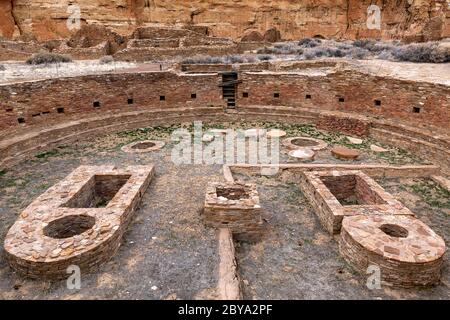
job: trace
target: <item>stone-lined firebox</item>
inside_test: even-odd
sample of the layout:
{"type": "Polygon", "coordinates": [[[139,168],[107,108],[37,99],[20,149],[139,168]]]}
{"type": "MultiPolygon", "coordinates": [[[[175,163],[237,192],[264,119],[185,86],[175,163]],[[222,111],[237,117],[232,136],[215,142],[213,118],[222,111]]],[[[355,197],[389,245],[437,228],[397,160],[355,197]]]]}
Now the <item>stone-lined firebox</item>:
{"type": "Polygon", "coordinates": [[[340,232],[342,220],[345,216],[364,215],[413,215],[413,213],[401,203],[395,199],[371,178],[360,171],[315,171],[303,173],[300,186],[303,192],[310,202],[314,209],[322,224],[330,233],[335,234],[340,232]]]}
{"type": "Polygon", "coordinates": [[[82,166],[73,171],[69,176],[49,189],[32,203],[22,212],[17,220],[7,233],[4,246],[8,263],[13,269],[27,277],[38,278],[58,279],[68,277],[67,268],[71,265],[76,265],[84,272],[90,272],[112,257],[120,246],[122,236],[126,229],[129,222],[152,178],[154,170],[153,165],[147,166],[133,166],[120,169],[113,166],[82,166]]]}
{"type": "Polygon", "coordinates": [[[216,182],[210,184],[207,189],[204,207],[204,216],[206,225],[217,228],[228,228],[232,231],[234,239],[245,241],[256,241],[260,240],[263,233],[263,224],[261,216],[262,211],[256,185],[236,182],[216,182]]]}

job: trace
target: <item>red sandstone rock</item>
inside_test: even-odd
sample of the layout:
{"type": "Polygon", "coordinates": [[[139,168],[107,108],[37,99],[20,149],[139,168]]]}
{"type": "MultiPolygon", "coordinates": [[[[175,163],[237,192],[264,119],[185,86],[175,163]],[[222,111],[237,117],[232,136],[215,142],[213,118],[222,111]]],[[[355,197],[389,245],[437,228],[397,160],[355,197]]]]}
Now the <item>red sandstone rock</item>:
{"type": "MultiPolygon", "coordinates": [[[[241,38],[247,29],[251,29],[263,33],[273,27],[277,28],[286,39],[297,39],[310,36],[361,38],[367,37],[386,38],[399,38],[412,37],[422,40],[430,40],[439,37],[448,37],[450,33],[449,20],[446,16],[448,6],[445,0],[386,1],[382,7],[382,20],[381,30],[369,30],[366,25],[367,17],[367,8],[374,2],[367,0],[345,0],[327,1],[323,0],[285,1],[265,1],[263,5],[258,1],[243,0],[231,2],[227,1],[179,0],[165,1],[132,1],[120,0],[112,2],[103,2],[88,0],[80,0],[75,3],[80,6],[83,20],[93,24],[103,25],[123,34],[130,34],[136,26],[143,24],[154,24],[172,26],[176,24],[190,25],[191,29],[219,36],[231,37],[235,39],[241,38]]],[[[34,34],[40,41],[60,37],[68,37],[70,32],[65,24],[69,15],[67,7],[56,0],[36,0],[30,1],[2,0],[0,14],[0,33],[8,37],[12,37],[15,29],[34,34]]]]}
{"type": "Polygon", "coordinates": [[[264,35],[264,40],[268,42],[276,42],[281,41],[282,38],[281,35],[280,31],[276,28],[272,28],[268,30],[267,30],[264,35]]]}
{"type": "Polygon", "coordinates": [[[331,152],[336,158],[346,160],[354,160],[358,158],[360,154],[359,153],[358,151],[344,147],[340,146],[339,146],[332,148],[331,152]]]}
{"type": "Polygon", "coordinates": [[[257,31],[251,31],[251,32],[244,34],[244,35],[241,39],[242,42],[250,42],[254,41],[256,42],[263,41],[264,39],[263,35],[257,31]]]}

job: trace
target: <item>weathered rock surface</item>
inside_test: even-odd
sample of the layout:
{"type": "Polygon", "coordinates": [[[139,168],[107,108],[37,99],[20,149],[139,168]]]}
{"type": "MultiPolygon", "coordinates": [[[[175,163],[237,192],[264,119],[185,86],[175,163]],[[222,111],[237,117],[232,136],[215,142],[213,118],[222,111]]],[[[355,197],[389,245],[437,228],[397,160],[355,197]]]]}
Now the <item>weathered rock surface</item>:
{"type": "MultiPolygon", "coordinates": [[[[278,30],[283,39],[296,39],[309,36],[356,38],[372,37],[379,38],[401,38],[412,41],[432,40],[450,36],[450,12],[446,0],[390,0],[386,1],[352,0],[304,0],[300,1],[288,0],[277,1],[267,0],[206,1],[200,0],[185,1],[177,0],[169,1],[155,0],[80,0],[76,3],[81,9],[81,24],[100,24],[122,34],[128,34],[140,25],[190,26],[194,28],[207,27],[212,35],[239,39],[255,30],[263,36],[269,29],[271,35],[277,35],[278,30]],[[368,8],[373,3],[381,8],[381,30],[367,28],[368,8]]],[[[0,0],[0,36],[11,38],[30,33],[40,40],[46,40],[56,38],[66,38],[76,30],[69,30],[66,24],[67,20],[73,13],[68,8],[68,2],[55,0],[0,0]]]]}

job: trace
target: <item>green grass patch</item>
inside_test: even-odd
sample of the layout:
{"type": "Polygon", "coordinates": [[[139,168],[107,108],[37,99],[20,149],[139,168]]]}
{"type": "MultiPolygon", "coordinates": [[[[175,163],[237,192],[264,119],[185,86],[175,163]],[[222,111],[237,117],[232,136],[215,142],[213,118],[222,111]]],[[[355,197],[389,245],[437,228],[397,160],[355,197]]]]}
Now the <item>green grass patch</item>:
{"type": "Polygon", "coordinates": [[[426,203],[430,206],[436,208],[441,208],[450,209],[450,191],[442,187],[438,184],[431,180],[424,180],[419,182],[412,185],[411,187],[412,191],[420,196],[423,200],[426,203]]]}
{"type": "Polygon", "coordinates": [[[50,150],[52,151],[48,151],[36,154],[35,157],[39,159],[46,159],[50,157],[55,156],[59,154],[59,151],[57,150],[50,150]]]}

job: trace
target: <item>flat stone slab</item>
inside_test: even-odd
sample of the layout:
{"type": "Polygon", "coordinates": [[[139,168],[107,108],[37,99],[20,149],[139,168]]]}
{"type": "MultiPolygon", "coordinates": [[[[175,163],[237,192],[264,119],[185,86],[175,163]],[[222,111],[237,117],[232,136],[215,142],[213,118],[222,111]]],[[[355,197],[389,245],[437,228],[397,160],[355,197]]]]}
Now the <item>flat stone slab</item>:
{"type": "Polygon", "coordinates": [[[352,144],[359,145],[363,143],[363,140],[362,139],[346,136],[348,137],[346,137],[348,141],[352,144]]]}
{"type": "Polygon", "coordinates": [[[249,130],[245,130],[245,137],[248,138],[258,138],[266,136],[267,132],[267,130],[265,129],[247,129],[249,130]]]}
{"type": "Polygon", "coordinates": [[[215,136],[210,134],[204,134],[202,138],[202,141],[205,142],[212,142],[215,138],[215,136]]]}
{"type": "Polygon", "coordinates": [[[227,130],[226,129],[222,129],[212,128],[214,129],[209,129],[208,132],[212,134],[223,134],[223,135],[227,134],[227,130]]]}
{"type": "Polygon", "coordinates": [[[289,157],[299,160],[304,161],[311,161],[313,160],[315,156],[315,152],[310,149],[306,148],[300,148],[302,149],[293,150],[288,153],[289,157]]]}
{"type": "Polygon", "coordinates": [[[277,129],[272,129],[267,132],[267,137],[270,138],[281,138],[286,136],[288,134],[285,131],[277,129]]]}
{"type": "Polygon", "coordinates": [[[386,149],[376,145],[372,144],[370,147],[370,149],[374,152],[380,153],[385,152],[387,152],[390,151],[386,149]]]}
{"type": "Polygon", "coordinates": [[[165,142],[161,141],[153,140],[145,140],[143,141],[139,141],[126,145],[121,148],[122,151],[128,153],[143,153],[155,151],[162,149],[165,145],[165,142]]]}
{"type": "Polygon", "coordinates": [[[348,160],[356,160],[360,155],[360,153],[356,150],[341,146],[337,146],[332,149],[331,152],[333,156],[339,159],[348,160]]]}

